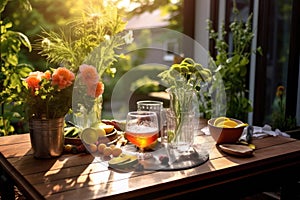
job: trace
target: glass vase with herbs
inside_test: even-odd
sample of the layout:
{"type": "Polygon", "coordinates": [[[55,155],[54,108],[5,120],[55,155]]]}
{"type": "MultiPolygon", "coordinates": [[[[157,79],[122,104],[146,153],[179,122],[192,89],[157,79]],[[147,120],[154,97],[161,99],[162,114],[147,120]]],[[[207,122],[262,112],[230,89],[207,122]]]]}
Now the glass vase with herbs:
{"type": "Polygon", "coordinates": [[[210,70],[204,67],[190,58],[185,58],[181,63],[177,64],[173,64],[169,69],[164,71],[158,75],[167,86],[168,87],[166,90],[170,95],[170,112],[166,114],[168,114],[168,120],[171,120],[173,122],[166,122],[172,124],[173,130],[169,127],[167,131],[168,135],[168,141],[171,147],[179,149],[183,151],[187,151],[193,142],[194,132],[194,126],[198,117],[200,105],[202,103],[201,99],[202,89],[207,87],[211,83],[212,79],[212,75],[210,70]]]}

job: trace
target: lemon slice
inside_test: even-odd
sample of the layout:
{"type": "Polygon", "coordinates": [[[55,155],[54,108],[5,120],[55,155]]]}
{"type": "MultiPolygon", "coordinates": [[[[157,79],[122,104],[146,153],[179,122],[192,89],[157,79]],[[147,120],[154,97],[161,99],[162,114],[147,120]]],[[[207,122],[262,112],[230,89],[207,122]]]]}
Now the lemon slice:
{"type": "Polygon", "coordinates": [[[134,166],[134,165],[138,163],[138,161],[137,157],[133,155],[122,154],[118,157],[113,158],[108,162],[109,166],[109,167],[121,169],[129,168],[134,166]]]}
{"type": "Polygon", "coordinates": [[[232,120],[225,120],[227,121],[223,121],[217,124],[216,126],[219,127],[225,127],[226,126],[228,128],[233,128],[237,126],[238,124],[238,123],[232,120]]]}
{"type": "Polygon", "coordinates": [[[85,143],[88,144],[92,144],[97,142],[98,138],[98,132],[93,128],[85,128],[82,132],[80,138],[81,136],[81,140],[85,143]]]}
{"type": "Polygon", "coordinates": [[[230,126],[222,124],[218,124],[217,127],[222,128],[233,128],[230,126]]]}
{"type": "Polygon", "coordinates": [[[106,133],[110,133],[114,130],[114,126],[113,125],[109,125],[106,124],[99,126],[104,129],[106,133]]]}
{"type": "Polygon", "coordinates": [[[107,125],[105,123],[101,122],[95,122],[91,124],[92,129],[93,128],[97,128],[102,126],[103,125],[107,125]]]}
{"type": "Polygon", "coordinates": [[[252,149],[255,150],[256,148],[257,147],[253,144],[251,144],[247,145],[252,149]]]}
{"type": "Polygon", "coordinates": [[[121,154],[120,156],[112,158],[109,162],[108,162],[110,166],[118,165],[119,164],[130,160],[130,157],[129,156],[125,154],[121,154]]]}
{"type": "Polygon", "coordinates": [[[213,125],[215,126],[220,123],[226,121],[230,119],[227,117],[219,117],[217,118],[216,118],[213,125]]]}
{"type": "Polygon", "coordinates": [[[236,128],[243,127],[247,127],[249,125],[246,123],[241,123],[243,124],[239,124],[234,127],[236,128]]]}
{"type": "Polygon", "coordinates": [[[96,128],[95,127],[96,132],[97,132],[99,137],[105,137],[106,136],[106,132],[104,128],[100,127],[96,128]]]}

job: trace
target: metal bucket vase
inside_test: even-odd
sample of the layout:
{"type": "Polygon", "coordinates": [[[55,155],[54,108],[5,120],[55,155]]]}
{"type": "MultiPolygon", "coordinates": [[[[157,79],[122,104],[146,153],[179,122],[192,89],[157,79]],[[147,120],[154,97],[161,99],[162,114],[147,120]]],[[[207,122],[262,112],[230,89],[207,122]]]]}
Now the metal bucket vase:
{"type": "Polygon", "coordinates": [[[29,127],[31,143],[34,157],[39,158],[48,158],[57,157],[61,155],[63,151],[64,145],[64,117],[60,118],[52,119],[31,119],[29,122],[29,127]]]}

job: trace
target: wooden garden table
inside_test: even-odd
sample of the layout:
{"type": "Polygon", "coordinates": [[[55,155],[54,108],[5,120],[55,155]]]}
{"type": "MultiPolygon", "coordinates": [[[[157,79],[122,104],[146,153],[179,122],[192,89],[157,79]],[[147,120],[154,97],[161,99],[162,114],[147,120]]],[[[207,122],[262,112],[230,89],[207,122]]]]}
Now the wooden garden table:
{"type": "Polygon", "coordinates": [[[217,197],[238,197],[267,190],[270,187],[287,184],[299,179],[300,161],[300,141],[291,138],[277,137],[270,137],[254,140],[256,147],[254,156],[245,158],[235,157],[225,154],[212,145],[208,161],[201,165],[193,168],[175,171],[138,171],[120,172],[111,169],[100,163],[91,154],[64,154],[59,158],[41,160],[33,158],[29,134],[8,136],[0,137],[0,150],[1,186],[3,199],[13,194],[13,184],[17,186],[24,195],[30,199],[101,199],[164,199],[177,197],[185,199],[207,195],[212,198],[217,197]]]}

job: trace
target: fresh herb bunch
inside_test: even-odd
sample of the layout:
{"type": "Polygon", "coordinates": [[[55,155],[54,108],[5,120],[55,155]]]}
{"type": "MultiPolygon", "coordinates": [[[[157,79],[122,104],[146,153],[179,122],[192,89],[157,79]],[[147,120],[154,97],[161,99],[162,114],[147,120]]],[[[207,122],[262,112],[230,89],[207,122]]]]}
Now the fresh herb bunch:
{"type": "Polygon", "coordinates": [[[116,6],[109,4],[105,6],[102,1],[99,1],[98,5],[88,9],[83,16],[70,22],[67,27],[61,29],[59,33],[52,31],[48,32],[44,31],[41,39],[36,46],[42,56],[45,56],[49,62],[59,65],[65,66],[76,74],[81,63],[95,66],[99,74],[100,78],[105,71],[113,76],[116,71],[117,70],[109,68],[116,60],[118,56],[116,50],[126,43],[132,43],[132,32],[125,34],[124,30],[126,25],[116,6]]]}
{"type": "Polygon", "coordinates": [[[173,102],[170,104],[174,106],[174,114],[179,118],[180,112],[191,110],[191,106],[195,106],[195,101],[197,101],[196,106],[199,109],[194,111],[199,113],[203,107],[204,101],[205,99],[203,95],[207,90],[212,81],[212,74],[210,70],[204,67],[200,64],[195,62],[192,58],[186,58],[179,64],[173,64],[169,69],[164,71],[158,75],[167,85],[168,89],[167,90],[169,93],[174,95],[173,102]],[[196,100],[193,95],[196,95],[196,100]]]}
{"type": "Polygon", "coordinates": [[[185,58],[180,64],[173,64],[169,69],[164,71],[158,75],[168,86],[168,87],[177,88],[184,88],[188,90],[200,91],[201,87],[205,84],[210,83],[212,80],[212,74],[210,70],[206,68],[205,68],[200,64],[195,62],[193,59],[189,58],[185,58]]]}

